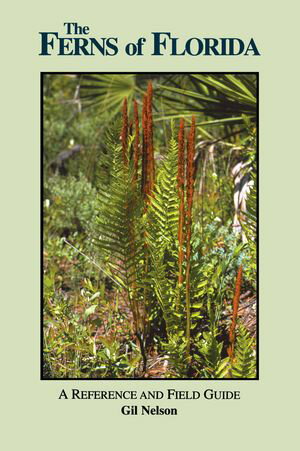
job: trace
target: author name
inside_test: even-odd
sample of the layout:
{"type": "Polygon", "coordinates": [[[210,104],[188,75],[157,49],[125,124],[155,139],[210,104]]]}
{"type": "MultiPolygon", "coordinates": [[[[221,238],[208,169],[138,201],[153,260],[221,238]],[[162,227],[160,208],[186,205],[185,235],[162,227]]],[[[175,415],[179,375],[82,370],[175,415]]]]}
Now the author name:
{"type": "Polygon", "coordinates": [[[135,405],[129,406],[130,405],[126,405],[121,408],[121,413],[124,415],[129,415],[133,416],[142,415],[170,415],[172,416],[177,415],[177,409],[173,407],[174,408],[163,408],[158,406],[152,407],[154,406],[139,406],[135,405]]]}

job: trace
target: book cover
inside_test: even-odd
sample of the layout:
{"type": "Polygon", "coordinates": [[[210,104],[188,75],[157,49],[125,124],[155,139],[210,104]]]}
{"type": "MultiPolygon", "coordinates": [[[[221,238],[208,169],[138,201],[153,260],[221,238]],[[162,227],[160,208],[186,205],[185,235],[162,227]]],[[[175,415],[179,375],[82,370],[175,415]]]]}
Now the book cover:
{"type": "Polygon", "coordinates": [[[270,446],[275,450],[296,445],[297,305],[297,199],[297,69],[297,6],[293,2],[271,7],[256,0],[248,5],[233,1],[211,5],[192,1],[179,5],[169,2],[96,4],[53,1],[49,6],[33,1],[15,8],[7,6],[2,27],[3,61],[1,75],[3,98],[2,197],[4,204],[2,226],[3,323],[2,354],[4,433],[5,447],[14,450],[22,447],[33,449],[100,447],[129,449],[169,447],[178,450],[188,445],[230,450],[270,446]]]}

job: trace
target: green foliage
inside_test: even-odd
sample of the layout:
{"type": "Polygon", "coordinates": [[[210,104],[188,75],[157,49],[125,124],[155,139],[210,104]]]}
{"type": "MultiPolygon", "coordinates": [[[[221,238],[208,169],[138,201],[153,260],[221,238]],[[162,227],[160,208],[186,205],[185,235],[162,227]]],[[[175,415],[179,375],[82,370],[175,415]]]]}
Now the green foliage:
{"type": "Polygon", "coordinates": [[[188,368],[189,368],[187,356],[186,351],[187,343],[182,330],[173,335],[169,334],[167,343],[162,343],[163,349],[167,352],[170,368],[168,377],[184,378],[188,376],[188,368]]]}
{"type": "MultiPolygon", "coordinates": [[[[231,74],[187,74],[184,87],[178,85],[178,80],[169,78],[167,84],[159,84],[160,93],[165,103],[170,109],[174,109],[175,105],[180,109],[181,116],[190,115],[197,109],[197,111],[203,111],[207,115],[215,119],[211,121],[204,121],[197,125],[215,125],[236,124],[243,123],[243,115],[247,114],[249,118],[254,118],[256,111],[256,79],[255,75],[231,74]]],[[[169,118],[176,116],[171,111],[167,116],[169,118]]]]}
{"type": "Polygon", "coordinates": [[[234,354],[234,359],[232,365],[232,377],[237,378],[256,378],[256,361],[255,342],[253,337],[251,337],[244,325],[240,324],[237,333],[237,337],[234,354]]]}
{"type": "Polygon", "coordinates": [[[216,332],[212,331],[208,332],[204,332],[202,339],[195,340],[195,344],[197,351],[194,356],[195,360],[195,367],[199,377],[212,378],[217,379],[226,377],[229,371],[229,358],[222,358],[223,342],[218,341],[216,332]]]}
{"type": "Polygon", "coordinates": [[[196,329],[203,328],[203,317],[209,320],[205,329],[214,332],[219,326],[220,320],[225,310],[224,299],[233,299],[233,293],[236,274],[238,267],[245,258],[244,246],[238,240],[232,231],[230,223],[225,226],[220,226],[218,219],[205,228],[202,240],[201,238],[200,225],[196,224],[194,228],[193,251],[193,260],[192,273],[193,287],[192,291],[194,300],[192,304],[192,308],[194,312],[198,310],[200,314],[194,315],[193,328],[196,329]]]}
{"type": "Polygon", "coordinates": [[[111,176],[111,182],[107,191],[101,191],[98,203],[99,207],[97,217],[97,241],[99,248],[110,260],[110,265],[114,272],[116,278],[119,280],[123,287],[130,291],[132,284],[137,283],[137,273],[143,251],[141,238],[142,230],[140,224],[141,212],[142,210],[141,197],[133,180],[133,172],[131,167],[125,167],[122,162],[121,147],[117,145],[112,149],[114,157],[111,176]]]}
{"type": "Polygon", "coordinates": [[[82,174],[78,179],[73,176],[63,177],[56,175],[47,179],[44,186],[44,223],[48,231],[61,235],[68,231],[68,233],[81,232],[89,233],[92,229],[93,222],[95,221],[96,201],[96,191],[82,174]]]}
{"type": "Polygon", "coordinates": [[[85,150],[81,153],[84,157],[77,154],[76,159],[71,165],[74,172],[85,169],[94,150],[95,145],[99,139],[99,131],[101,124],[100,118],[96,116],[91,116],[81,111],[81,104],[79,98],[72,98],[77,86],[77,82],[76,77],[60,76],[53,76],[45,75],[44,84],[44,104],[43,127],[44,131],[43,136],[43,154],[46,173],[49,171],[49,166],[58,155],[61,152],[71,147],[76,144],[80,144],[85,150]]]}
{"type": "Polygon", "coordinates": [[[152,266],[151,277],[151,283],[161,307],[166,324],[167,332],[171,335],[177,332],[182,328],[183,312],[182,304],[178,298],[179,294],[177,287],[177,272],[176,265],[178,257],[178,249],[177,234],[179,213],[178,208],[179,203],[177,191],[177,157],[178,149],[175,140],[171,139],[169,147],[169,151],[159,171],[153,197],[150,204],[148,212],[147,235],[147,243],[150,253],[152,266]]]}
{"type": "MultiPolygon", "coordinates": [[[[156,177],[153,195],[143,200],[141,185],[141,161],[135,181],[132,158],[128,166],[123,163],[120,133],[120,115],[116,115],[126,94],[130,111],[133,92],[139,104],[145,91],[146,76],[141,74],[125,76],[103,74],[93,75],[87,74],[80,78],[60,76],[46,78],[44,89],[44,140],[45,166],[44,207],[44,375],[48,377],[129,378],[145,375],[145,358],[163,353],[169,363],[168,370],[162,377],[227,378],[254,378],[256,369],[254,340],[244,326],[239,325],[234,346],[235,356],[232,361],[227,357],[228,333],[232,312],[230,305],[233,298],[237,268],[243,264],[243,290],[255,295],[256,282],[256,148],[254,123],[256,86],[255,77],[250,75],[202,74],[154,76],[154,100],[154,119],[163,121],[154,134],[156,177]],[[166,120],[170,117],[189,116],[196,111],[197,116],[196,177],[192,226],[191,283],[190,297],[191,319],[190,358],[187,357],[185,283],[178,285],[178,237],[179,203],[177,183],[178,149],[172,128],[166,120]],[[232,222],[234,214],[232,168],[238,161],[247,161],[245,168],[253,182],[247,201],[247,211],[243,216],[242,226],[248,241],[242,244],[241,238],[233,233],[232,222]],[[77,143],[84,146],[84,152],[67,162],[67,177],[55,172],[51,164],[59,153],[77,143]],[[70,100],[79,81],[84,100],[92,108],[80,110],[77,96],[70,100]],[[66,244],[62,236],[67,236],[73,247],[66,244]]],[[[127,153],[132,154],[134,136],[130,136],[127,153]]],[[[186,266],[185,260],[181,271],[185,274],[186,266]]]]}
{"type": "Polygon", "coordinates": [[[92,371],[94,376],[103,378],[107,377],[122,378],[120,377],[126,378],[134,376],[140,362],[141,356],[138,348],[133,342],[130,347],[134,349],[129,352],[128,346],[122,349],[122,345],[113,339],[101,339],[102,345],[96,353],[96,364],[92,371]]]}
{"type": "Polygon", "coordinates": [[[112,74],[83,74],[80,81],[81,97],[86,105],[90,106],[95,105],[99,108],[100,111],[111,110],[113,114],[119,113],[122,102],[125,97],[131,99],[136,87],[135,84],[135,75],[131,74],[124,75],[112,74]]]}
{"type": "MultiPolygon", "coordinates": [[[[256,76],[251,74],[170,74],[166,77],[152,74],[151,79],[156,81],[156,95],[157,99],[155,105],[157,120],[191,116],[196,111],[202,111],[214,121],[203,121],[204,126],[240,124],[244,122],[243,115],[247,115],[250,119],[255,117],[256,111],[256,76]]],[[[109,74],[83,74],[80,78],[81,91],[83,99],[87,105],[96,105],[101,111],[110,109],[114,115],[120,108],[124,97],[132,98],[133,94],[143,94],[148,77],[141,74],[129,74],[125,75],[109,74]]]]}
{"type": "Polygon", "coordinates": [[[114,303],[107,299],[104,280],[98,277],[90,263],[85,261],[74,249],[65,245],[62,240],[57,241],[53,239],[47,242],[45,257],[44,272],[44,330],[43,334],[44,366],[44,376],[48,378],[80,378],[131,377],[138,366],[141,358],[139,350],[136,345],[131,339],[131,330],[129,321],[120,314],[118,310],[119,300],[117,294],[114,303]],[[125,338],[118,343],[113,336],[118,329],[125,338]],[[82,280],[82,273],[90,277],[82,280]]]}
{"type": "MultiPolygon", "coordinates": [[[[136,370],[141,359],[139,349],[132,341],[124,346],[113,338],[97,339],[94,335],[96,326],[94,321],[88,317],[93,313],[86,314],[86,310],[82,315],[69,310],[63,300],[61,304],[51,308],[51,312],[55,317],[59,317],[59,321],[49,317],[44,323],[44,347],[45,377],[51,378],[55,377],[70,378],[68,377],[101,378],[112,377],[119,378],[132,376],[136,370]]],[[[97,305],[92,308],[96,309],[97,305]]]]}
{"type": "MultiPolygon", "coordinates": [[[[172,138],[169,145],[168,152],[162,164],[158,173],[153,197],[151,201],[149,212],[149,234],[152,239],[154,234],[156,239],[159,243],[159,247],[172,249],[172,244],[177,240],[178,220],[179,216],[178,209],[179,204],[177,186],[177,159],[178,149],[176,141],[172,138]],[[154,231],[151,236],[151,230],[154,231]]],[[[150,237],[149,244],[154,244],[150,237]]]]}
{"type": "Polygon", "coordinates": [[[248,266],[247,277],[254,287],[256,288],[257,258],[257,168],[256,145],[256,140],[255,131],[249,129],[249,137],[247,145],[247,156],[248,164],[246,169],[250,179],[251,187],[250,191],[247,197],[247,210],[244,214],[245,218],[242,222],[242,228],[247,240],[247,245],[246,245],[248,257],[248,266]]]}

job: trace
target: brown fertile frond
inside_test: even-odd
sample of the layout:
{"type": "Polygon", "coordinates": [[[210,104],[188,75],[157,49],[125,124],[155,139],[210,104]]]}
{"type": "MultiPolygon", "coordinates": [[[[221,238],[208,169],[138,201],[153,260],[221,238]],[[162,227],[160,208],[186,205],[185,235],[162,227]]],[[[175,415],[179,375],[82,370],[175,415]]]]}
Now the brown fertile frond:
{"type": "Polygon", "coordinates": [[[154,160],[153,137],[153,128],[152,107],[153,89],[151,81],[149,81],[147,89],[147,148],[149,167],[148,166],[149,193],[150,195],[152,191],[154,186],[154,160]]]}
{"type": "Polygon", "coordinates": [[[147,159],[147,109],[147,95],[145,95],[143,100],[142,119],[143,136],[142,151],[142,184],[141,186],[144,197],[146,197],[148,189],[147,184],[147,168],[148,164],[147,159]]]}
{"type": "MultiPolygon", "coordinates": [[[[132,144],[131,143],[129,150],[129,160],[132,161],[134,152],[134,148],[132,144]]],[[[131,136],[133,135],[133,120],[130,120],[129,127],[129,131],[128,135],[131,136]]]]}
{"type": "Polygon", "coordinates": [[[125,98],[123,102],[122,117],[122,131],[121,133],[122,147],[123,161],[126,166],[128,163],[127,149],[128,143],[128,117],[127,102],[127,98],[125,98]]]}
{"type": "Polygon", "coordinates": [[[185,182],[184,178],[185,172],[185,153],[184,130],[184,119],[180,119],[180,123],[178,137],[178,168],[177,181],[179,201],[179,212],[178,235],[179,248],[178,251],[178,267],[179,271],[178,276],[178,282],[180,286],[183,282],[183,273],[182,269],[184,257],[183,245],[184,241],[184,221],[185,217],[184,194],[184,188],[185,182]]]}
{"type": "Polygon", "coordinates": [[[139,123],[138,106],[136,100],[134,100],[134,119],[135,131],[134,150],[134,180],[138,179],[137,178],[138,169],[139,157],[139,123]]]}
{"type": "Polygon", "coordinates": [[[192,219],[192,211],[194,188],[194,166],[195,144],[195,117],[193,116],[190,130],[188,138],[187,153],[186,185],[187,186],[186,193],[187,210],[186,217],[186,315],[187,319],[186,324],[187,353],[188,360],[190,357],[190,330],[191,326],[190,305],[190,282],[191,260],[190,262],[191,254],[191,241],[192,219]]]}
{"type": "Polygon", "coordinates": [[[142,168],[142,192],[147,200],[148,201],[148,197],[152,192],[154,187],[155,175],[154,151],[153,144],[153,130],[152,107],[152,103],[153,91],[152,84],[150,81],[147,88],[147,93],[144,97],[143,106],[142,120],[143,134],[143,150],[142,155],[143,159],[142,168]]]}
{"type": "Polygon", "coordinates": [[[192,122],[188,138],[187,151],[187,158],[186,179],[186,183],[187,187],[186,191],[187,213],[187,261],[190,257],[190,247],[191,233],[192,213],[192,209],[194,190],[194,167],[195,145],[195,116],[192,117],[192,122]]]}

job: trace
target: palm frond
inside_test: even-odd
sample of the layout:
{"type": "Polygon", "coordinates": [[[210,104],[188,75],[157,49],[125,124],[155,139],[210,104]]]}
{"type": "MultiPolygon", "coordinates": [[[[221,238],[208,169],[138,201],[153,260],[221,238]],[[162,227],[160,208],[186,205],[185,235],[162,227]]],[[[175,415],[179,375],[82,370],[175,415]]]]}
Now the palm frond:
{"type": "Polygon", "coordinates": [[[213,117],[217,122],[209,121],[203,121],[203,125],[224,124],[229,121],[233,124],[238,124],[243,122],[243,115],[247,115],[250,119],[254,120],[256,113],[256,76],[252,74],[237,74],[233,75],[229,74],[191,74],[187,76],[189,83],[183,87],[177,83],[159,84],[158,86],[160,95],[166,108],[165,115],[168,118],[173,117],[174,112],[171,110],[176,108],[178,112],[182,115],[186,116],[201,112],[206,117],[213,117]]]}
{"type": "Polygon", "coordinates": [[[113,115],[118,112],[125,97],[127,97],[129,101],[131,100],[136,88],[135,75],[131,74],[117,75],[119,74],[82,74],[80,82],[80,95],[84,105],[88,106],[97,105],[101,111],[111,111],[112,116],[113,115]]]}

